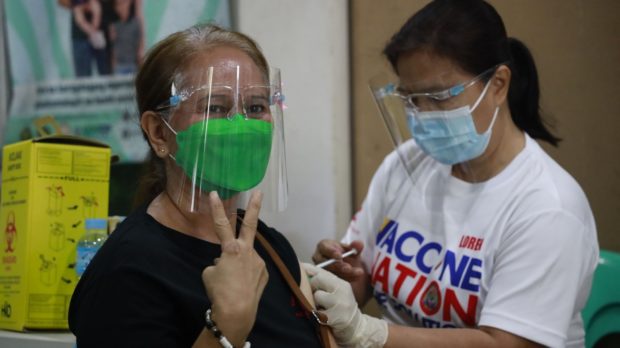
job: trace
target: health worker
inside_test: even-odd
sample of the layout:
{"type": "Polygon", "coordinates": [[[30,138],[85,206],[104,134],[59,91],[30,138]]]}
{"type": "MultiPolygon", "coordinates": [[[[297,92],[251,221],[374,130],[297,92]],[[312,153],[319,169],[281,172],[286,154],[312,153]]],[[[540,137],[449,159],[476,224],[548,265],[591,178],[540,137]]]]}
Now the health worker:
{"type": "Polygon", "coordinates": [[[388,155],[375,173],[362,206],[341,241],[322,240],[312,257],[315,263],[340,256],[354,247],[358,253],[328,267],[330,272],[307,265],[317,305],[324,308],[339,344],[348,347],[584,347],[584,328],[580,313],[588,298],[599,251],[595,223],[587,198],[575,179],[542,149],[538,141],[557,146],[559,139],[548,129],[540,115],[538,78],[533,58],[523,42],[507,36],[501,17],[489,3],[479,0],[434,0],[414,14],[391,39],[383,51],[398,78],[394,81],[378,78],[371,80],[371,90],[397,149],[388,155]],[[380,304],[383,320],[359,312],[372,296],[380,304]]]}

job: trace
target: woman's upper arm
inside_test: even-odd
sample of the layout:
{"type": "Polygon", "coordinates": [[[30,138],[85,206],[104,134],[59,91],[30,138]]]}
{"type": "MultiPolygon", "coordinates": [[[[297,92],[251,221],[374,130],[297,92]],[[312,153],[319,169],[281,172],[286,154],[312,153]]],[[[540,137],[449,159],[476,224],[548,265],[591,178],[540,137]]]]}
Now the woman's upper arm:
{"type": "Polygon", "coordinates": [[[547,211],[525,218],[515,225],[495,257],[492,277],[489,281],[489,289],[481,314],[479,325],[497,328],[551,346],[561,346],[567,338],[571,321],[575,319],[587,296],[592,268],[589,264],[595,261],[592,255],[596,255],[596,249],[590,240],[588,230],[581,221],[563,211],[547,211]]]}
{"type": "Polygon", "coordinates": [[[76,334],[79,344],[86,346],[93,345],[122,346],[146,346],[159,347],[172,346],[195,339],[183,336],[179,326],[178,311],[166,292],[154,279],[139,271],[127,270],[115,272],[111,277],[94,280],[90,287],[97,287],[90,293],[85,295],[76,306],[85,306],[76,318],[79,322],[76,334]]]}
{"type": "Polygon", "coordinates": [[[498,347],[525,348],[532,348],[545,347],[537,343],[522,337],[513,334],[509,332],[498,329],[491,327],[483,326],[479,329],[491,336],[497,344],[498,347]]]}

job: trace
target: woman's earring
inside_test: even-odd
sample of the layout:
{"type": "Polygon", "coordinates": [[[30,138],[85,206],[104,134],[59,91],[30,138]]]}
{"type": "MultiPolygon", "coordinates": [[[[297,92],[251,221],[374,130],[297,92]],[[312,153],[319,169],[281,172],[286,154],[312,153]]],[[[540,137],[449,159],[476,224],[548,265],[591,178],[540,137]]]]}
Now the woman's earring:
{"type": "Polygon", "coordinates": [[[160,152],[163,153],[167,150],[166,149],[162,147],[162,148],[159,149],[160,152]]]}

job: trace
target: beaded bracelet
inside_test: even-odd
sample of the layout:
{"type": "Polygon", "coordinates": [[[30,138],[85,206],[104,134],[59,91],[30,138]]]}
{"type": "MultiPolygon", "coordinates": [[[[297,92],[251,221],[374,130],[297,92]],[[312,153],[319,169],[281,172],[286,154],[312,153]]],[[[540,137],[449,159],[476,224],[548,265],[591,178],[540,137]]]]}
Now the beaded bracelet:
{"type": "MultiPolygon", "coordinates": [[[[206,310],[205,317],[206,327],[219,341],[220,345],[224,348],[235,348],[226,337],[222,333],[217,327],[215,322],[211,319],[211,310],[210,308],[206,310]]],[[[246,341],[242,348],[251,348],[251,343],[246,341]]]]}

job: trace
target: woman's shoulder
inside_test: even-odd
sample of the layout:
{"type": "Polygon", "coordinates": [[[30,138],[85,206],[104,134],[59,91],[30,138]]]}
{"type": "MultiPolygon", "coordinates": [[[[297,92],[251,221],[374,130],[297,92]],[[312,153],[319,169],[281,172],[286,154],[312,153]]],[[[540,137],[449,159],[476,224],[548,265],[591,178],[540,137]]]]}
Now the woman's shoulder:
{"type": "Polygon", "coordinates": [[[138,242],[146,238],[147,237],[146,230],[150,229],[150,217],[146,211],[146,206],[142,206],[130,213],[122,222],[118,224],[114,232],[110,234],[110,240],[120,244],[124,244],[138,242]]]}
{"type": "Polygon", "coordinates": [[[280,232],[274,228],[269,226],[261,220],[259,220],[257,231],[259,233],[271,244],[277,249],[292,249],[291,245],[285,236],[280,232]]]}
{"type": "MultiPolygon", "coordinates": [[[[296,280],[299,281],[300,277],[299,260],[294,249],[286,237],[276,229],[269,226],[263,221],[259,220],[257,228],[257,231],[276,252],[296,280]]],[[[255,245],[260,245],[260,250],[265,250],[265,254],[261,255],[264,257],[270,257],[259,241],[255,241],[255,245]]],[[[242,218],[244,212],[243,210],[239,210],[238,213],[242,218]]]]}
{"type": "Polygon", "coordinates": [[[166,244],[163,235],[161,226],[155,222],[153,218],[147,214],[145,206],[136,210],[130,214],[122,221],[110,235],[100,251],[104,255],[109,259],[110,264],[117,264],[122,265],[133,264],[139,262],[151,262],[154,256],[161,253],[166,244]]]}
{"type": "MultiPolygon", "coordinates": [[[[259,219],[257,227],[257,233],[260,233],[275,249],[284,248],[292,248],[292,247],[284,235],[280,232],[274,228],[266,224],[263,220],[259,219]]],[[[238,209],[237,212],[238,219],[242,220],[246,211],[242,209],[238,209]]],[[[237,229],[240,229],[240,224],[237,224],[237,229]]]]}
{"type": "Polygon", "coordinates": [[[578,182],[570,173],[548,154],[544,150],[535,140],[527,136],[526,150],[528,151],[528,161],[526,161],[523,170],[531,179],[531,195],[540,199],[544,196],[546,205],[551,209],[553,207],[580,215],[584,211],[590,211],[588,200],[581,186],[578,182]]]}
{"type": "Polygon", "coordinates": [[[512,168],[513,172],[509,179],[504,181],[511,184],[503,188],[504,198],[509,201],[512,208],[510,215],[510,225],[518,232],[522,227],[529,226],[535,230],[534,226],[541,226],[538,230],[547,230],[543,235],[559,238],[585,239],[596,245],[596,227],[593,214],[586,195],[575,178],[540,147],[537,142],[528,136],[525,150],[517,168],[512,168]],[[565,225],[571,227],[559,227],[565,225]]]}

